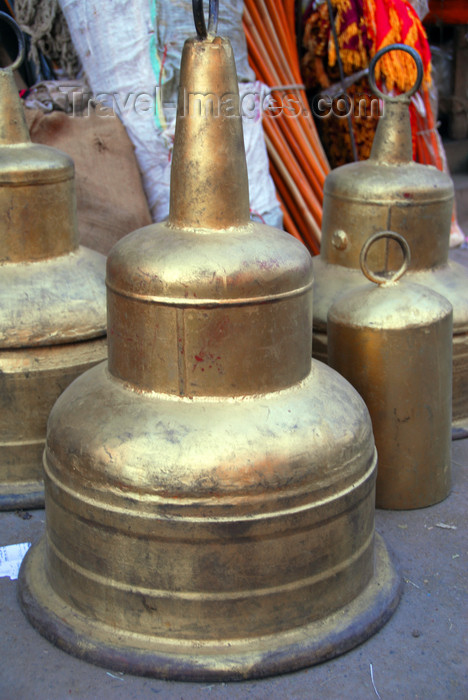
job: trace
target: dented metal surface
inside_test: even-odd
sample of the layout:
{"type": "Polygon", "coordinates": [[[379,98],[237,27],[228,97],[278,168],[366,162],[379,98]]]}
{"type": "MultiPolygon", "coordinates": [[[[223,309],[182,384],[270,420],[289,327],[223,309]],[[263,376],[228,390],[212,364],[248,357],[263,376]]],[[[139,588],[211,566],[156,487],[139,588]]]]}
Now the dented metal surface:
{"type": "Polygon", "coordinates": [[[263,676],[300,668],[346,651],[383,626],[398,602],[400,584],[381,539],[374,540],[375,450],[368,410],[354,389],[334,371],[309,357],[312,334],[312,261],[305,248],[286,233],[250,222],[247,178],[240,115],[183,113],[183,90],[218,95],[237,94],[237,79],[229,41],[213,36],[186,41],[181,67],[181,95],[174,147],[170,220],[137,231],[116,244],[108,259],[109,361],[85,373],[64,392],[51,413],[45,456],[47,535],[25,560],[20,576],[20,597],[24,611],[41,633],[69,652],[106,667],[165,678],[196,679],[237,679],[263,676]]]}

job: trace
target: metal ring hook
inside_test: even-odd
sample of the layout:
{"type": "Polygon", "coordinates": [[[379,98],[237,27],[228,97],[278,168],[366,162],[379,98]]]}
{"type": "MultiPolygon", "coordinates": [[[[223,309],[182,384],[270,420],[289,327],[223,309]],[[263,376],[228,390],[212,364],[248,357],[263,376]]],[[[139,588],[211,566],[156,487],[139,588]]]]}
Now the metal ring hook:
{"type": "Polygon", "coordinates": [[[400,102],[407,103],[410,97],[418,91],[421,85],[423,77],[423,65],[422,60],[418,52],[412,47],[402,44],[397,43],[385,47],[378,51],[371,60],[369,64],[369,71],[368,78],[371,89],[380,98],[387,102],[397,103],[400,102]],[[377,63],[383,55],[394,50],[400,50],[406,52],[412,57],[416,65],[417,73],[416,81],[410,90],[397,96],[392,96],[385,94],[377,87],[375,79],[375,69],[377,63]]]}
{"type": "Polygon", "coordinates": [[[411,258],[410,248],[405,238],[401,235],[392,231],[381,231],[370,236],[362,248],[360,256],[360,264],[363,274],[371,281],[379,285],[386,284],[390,282],[395,282],[403,276],[409,265],[411,258]],[[371,247],[375,242],[385,238],[393,239],[398,242],[402,251],[404,260],[400,268],[394,272],[388,277],[381,276],[376,274],[369,269],[367,263],[367,256],[371,247]]]}
{"type": "Polygon", "coordinates": [[[216,35],[218,24],[219,0],[209,0],[209,8],[208,31],[206,27],[203,5],[203,0],[192,0],[193,13],[195,26],[196,28],[198,39],[202,40],[206,39],[208,35],[216,35]]]}
{"type": "Polygon", "coordinates": [[[21,65],[24,59],[25,53],[25,42],[23,34],[19,26],[13,18],[8,14],[4,12],[0,11],[0,19],[4,21],[11,26],[15,33],[18,43],[18,53],[16,58],[14,62],[8,66],[4,67],[0,67],[0,70],[11,70],[12,72],[18,69],[21,65]]]}

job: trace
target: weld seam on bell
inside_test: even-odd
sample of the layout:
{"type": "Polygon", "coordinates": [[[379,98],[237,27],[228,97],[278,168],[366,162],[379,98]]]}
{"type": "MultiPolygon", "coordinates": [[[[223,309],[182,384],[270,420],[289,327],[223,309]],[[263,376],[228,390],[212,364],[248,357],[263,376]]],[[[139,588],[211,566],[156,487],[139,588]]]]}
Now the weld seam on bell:
{"type": "Polygon", "coordinates": [[[248,305],[253,306],[261,304],[273,303],[285,299],[303,296],[313,289],[313,282],[312,282],[300,288],[279,293],[263,296],[244,298],[233,298],[205,299],[193,298],[144,295],[122,290],[107,282],[107,288],[114,293],[124,298],[133,299],[143,303],[151,303],[165,306],[190,307],[194,307],[202,309],[213,307],[246,306],[248,305]]]}
{"type": "MultiPolygon", "coordinates": [[[[136,532],[136,522],[140,520],[143,529],[149,519],[171,525],[173,535],[165,535],[166,539],[177,539],[175,529],[178,525],[177,518],[181,518],[184,522],[209,526],[215,524],[232,526],[233,521],[232,517],[213,514],[202,516],[188,515],[183,512],[193,506],[200,508],[224,508],[223,499],[216,498],[216,506],[210,502],[210,496],[206,495],[206,501],[199,504],[177,497],[177,504],[161,495],[139,497],[133,493],[131,499],[127,497],[126,508],[118,507],[112,503],[104,503],[88,494],[78,494],[60,480],[51,472],[46,455],[44,461],[45,476],[50,483],[51,498],[55,500],[52,489],[60,489],[68,499],[66,506],[69,511],[76,513],[77,517],[84,517],[88,506],[95,508],[95,518],[104,525],[108,524],[108,512],[120,513],[132,520],[132,532],[136,532]],[[141,510],[145,505],[149,507],[170,507],[174,510],[181,510],[180,515],[166,510],[160,515],[151,511],[147,514],[141,510]],[[102,508],[102,518],[99,517],[102,508]]],[[[341,489],[341,502],[336,501],[337,489],[332,495],[315,499],[313,503],[293,505],[283,510],[279,502],[280,510],[257,513],[243,512],[236,515],[236,522],[257,525],[264,523],[270,525],[279,519],[287,517],[313,517],[311,522],[324,522],[341,517],[349,510],[348,500],[352,499],[355,506],[368,497],[374,486],[377,459],[375,452],[365,473],[351,484],[341,489]],[[321,520],[321,510],[326,510],[333,506],[325,520],[321,520]]],[[[305,489],[281,493],[283,499],[295,498],[300,499],[309,492],[305,489]]],[[[249,498],[243,497],[243,502],[252,508],[257,507],[260,496],[257,494],[249,498]]],[[[105,493],[121,499],[121,490],[109,486],[105,493]]],[[[268,506],[268,501],[279,497],[275,494],[269,498],[262,497],[262,507],[268,506]]],[[[232,503],[232,497],[225,496],[225,500],[232,503]]],[[[304,529],[303,525],[297,525],[298,530],[304,529]]]]}

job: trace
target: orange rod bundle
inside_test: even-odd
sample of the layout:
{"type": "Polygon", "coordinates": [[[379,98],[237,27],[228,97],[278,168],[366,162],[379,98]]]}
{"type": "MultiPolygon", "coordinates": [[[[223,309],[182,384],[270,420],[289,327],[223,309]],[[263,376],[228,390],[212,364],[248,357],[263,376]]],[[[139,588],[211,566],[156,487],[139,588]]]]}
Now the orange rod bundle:
{"type": "Polygon", "coordinates": [[[244,0],[244,29],[246,36],[250,63],[260,81],[273,88],[271,108],[264,111],[263,121],[272,174],[283,210],[285,229],[305,244],[314,255],[319,252],[324,180],[329,171],[329,165],[317,133],[302,83],[298,54],[296,46],[294,0],[244,0]]]}

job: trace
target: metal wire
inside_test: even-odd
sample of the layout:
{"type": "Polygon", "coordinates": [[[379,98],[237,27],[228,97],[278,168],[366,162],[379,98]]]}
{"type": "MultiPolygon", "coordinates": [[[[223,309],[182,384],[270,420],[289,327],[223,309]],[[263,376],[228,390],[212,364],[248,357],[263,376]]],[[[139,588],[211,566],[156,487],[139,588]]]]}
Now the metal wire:
{"type": "Polygon", "coordinates": [[[399,280],[405,273],[409,265],[411,258],[410,248],[405,238],[396,232],[390,231],[381,231],[370,236],[361,250],[360,259],[360,264],[363,274],[371,281],[377,284],[387,284],[399,280]],[[403,262],[400,268],[387,277],[375,273],[369,269],[367,262],[367,258],[369,250],[374,243],[382,239],[392,239],[398,242],[403,254],[403,262]]]}
{"type": "Polygon", "coordinates": [[[192,0],[193,13],[195,26],[198,38],[201,40],[206,39],[208,35],[216,35],[218,24],[219,0],[209,0],[209,10],[208,29],[206,28],[203,4],[203,0],[192,0]]]}
{"type": "Polygon", "coordinates": [[[16,58],[14,62],[8,66],[1,68],[0,69],[3,70],[7,69],[13,71],[18,69],[21,65],[24,59],[25,55],[25,43],[23,34],[20,28],[16,22],[11,16],[4,12],[0,12],[0,20],[6,22],[14,30],[18,43],[18,53],[16,58]]]}
{"type": "Polygon", "coordinates": [[[385,101],[390,102],[408,102],[410,97],[418,91],[421,85],[423,77],[423,65],[422,60],[418,52],[412,47],[402,44],[396,43],[383,48],[376,53],[371,60],[369,66],[369,73],[368,78],[371,89],[376,95],[385,101]],[[412,88],[406,92],[396,96],[391,96],[384,93],[377,87],[375,77],[375,68],[377,63],[383,55],[394,50],[399,50],[404,51],[412,57],[416,65],[417,71],[417,75],[416,80],[412,88]]]}

